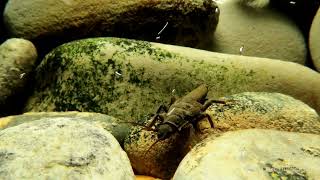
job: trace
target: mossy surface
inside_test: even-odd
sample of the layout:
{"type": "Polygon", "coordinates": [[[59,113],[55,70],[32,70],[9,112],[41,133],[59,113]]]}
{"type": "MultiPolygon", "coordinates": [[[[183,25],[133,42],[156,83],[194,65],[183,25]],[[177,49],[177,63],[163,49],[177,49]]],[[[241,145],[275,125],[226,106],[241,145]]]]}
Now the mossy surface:
{"type": "Polygon", "coordinates": [[[261,80],[256,71],[238,68],[232,63],[227,65],[210,63],[200,59],[191,59],[154,46],[153,44],[148,42],[115,38],[97,38],[76,41],[59,46],[46,56],[46,57],[38,67],[36,71],[36,85],[34,95],[30,98],[25,110],[28,111],[82,111],[97,112],[128,120],[135,120],[144,119],[156,111],[160,104],[169,102],[172,90],[176,89],[176,95],[180,96],[184,95],[199,85],[205,83],[209,85],[209,96],[217,97],[228,94],[249,90],[251,85],[261,80]]]}

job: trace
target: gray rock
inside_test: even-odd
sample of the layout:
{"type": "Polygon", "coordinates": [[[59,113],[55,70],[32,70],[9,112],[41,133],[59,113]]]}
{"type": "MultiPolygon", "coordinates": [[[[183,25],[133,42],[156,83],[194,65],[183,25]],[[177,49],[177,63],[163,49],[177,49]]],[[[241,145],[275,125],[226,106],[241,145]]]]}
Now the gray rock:
{"type": "Polygon", "coordinates": [[[287,61],[305,64],[307,51],[303,35],[297,25],[283,14],[268,6],[270,0],[224,0],[219,1],[218,5],[221,11],[219,19],[219,23],[215,32],[214,35],[213,45],[205,48],[212,51],[230,54],[241,54],[247,56],[262,57],[287,61]],[[243,52],[239,52],[241,48],[243,52]]]}
{"type": "Polygon", "coordinates": [[[22,39],[12,38],[4,42],[0,47],[0,90],[1,88],[0,95],[0,114],[4,113],[3,109],[7,108],[7,104],[10,103],[14,104],[14,102],[8,102],[8,99],[16,95],[21,94],[25,87],[28,79],[27,77],[33,68],[37,58],[37,52],[34,46],[30,41],[22,39]]]}
{"type": "Polygon", "coordinates": [[[309,44],[310,52],[313,62],[313,63],[318,71],[320,72],[320,35],[319,37],[320,31],[320,8],[319,8],[316,15],[315,16],[313,21],[312,24],[310,31],[309,38],[309,44]]]}
{"type": "Polygon", "coordinates": [[[161,104],[169,102],[173,88],[177,96],[181,96],[194,89],[201,84],[206,83],[209,87],[208,98],[215,98],[237,93],[251,91],[279,92],[290,95],[306,103],[320,112],[320,74],[295,63],[259,58],[239,56],[216,53],[184,47],[116,38],[95,38],[71,42],[60,46],[48,54],[36,70],[36,83],[34,93],[27,102],[25,111],[73,111],[96,112],[110,115],[123,120],[142,120],[154,112],[161,104]]]}
{"type": "Polygon", "coordinates": [[[39,120],[44,120],[50,118],[67,118],[70,120],[74,120],[76,121],[80,119],[85,120],[89,122],[94,125],[101,127],[109,132],[117,139],[122,147],[125,137],[129,135],[130,127],[132,127],[132,124],[122,121],[110,116],[104,114],[87,112],[73,112],[33,112],[25,113],[21,115],[9,116],[0,118],[0,130],[10,127],[16,126],[23,123],[39,120]]]}
{"type": "Polygon", "coordinates": [[[138,0],[134,1],[120,0],[115,1],[113,0],[76,0],[62,0],[58,1],[54,0],[30,0],[26,1],[14,0],[8,0],[4,14],[4,20],[10,34],[15,37],[21,37],[36,41],[40,41],[44,43],[48,46],[48,42],[58,42],[61,44],[70,40],[86,37],[108,36],[164,42],[188,46],[194,46],[201,41],[205,41],[212,38],[212,33],[217,26],[219,13],[215,10],[217,7],[215,2],[210,0],[166,0],[152,1],[138,0]],[[165,26],[165,30],[161,31],[165,26]]]}
{"type": "MultiPolygon", "coordinates": [[[[223,98],[229,101],[227,105],[214,104],[208,108],[206,112],[210,115],[215,124],[215,128],[212,129],[208,121],[204,119],[199,125],[200,129],[207,132],[209,134],[213,134],[218,136],[225,132],[230,131],[253,128],[267,129],[271,129],[294,132],[311,133],[320,135],[320,118],[316,111],[304,103],[289,96],[277,93],[255,92],[246,92],[233,95],[223,98]]],[[[204,137],[208,134],[204,133],[204,137]]]]}
{"type": "Polygon", "coordinates": [[[121,148],[115,138],[108,132],[87,122],[80,119],[76,121],[61,117],[45,119],[22,124],[17,126],[8,128],[0,131],[0,177],[7,179],[101,179],[135,179],[129,160],[125,152],[121,148]]]}
{"type": "Polygon", "coordinates": [[[263,180],[274,179],[320,179],[320,173],[319,169],[320,165],[320,135],[297,133],[268,130],[251,129],[225,133],[223,136],[213,140],[209,138],[196,146],[185,156],[174,175],[173,180],[186,180],[193,179],[202,180],[212,179],[210,180],[230,179],[234,180],[251,179],[259,179],[263,180]]]}

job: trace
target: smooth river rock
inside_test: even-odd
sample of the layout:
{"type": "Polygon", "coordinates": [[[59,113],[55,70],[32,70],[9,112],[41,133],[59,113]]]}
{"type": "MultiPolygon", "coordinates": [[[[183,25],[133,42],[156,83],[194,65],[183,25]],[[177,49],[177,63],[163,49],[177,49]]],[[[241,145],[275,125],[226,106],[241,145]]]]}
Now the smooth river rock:
{"type": "Polygon", "coordinates": [[[268,0],[223,0],[217,1],[221,12],[220,11],[219,23],[214,34],[213,44],[205,49],[213,51],[230,54],[241,54],[247,56],[262,57],[287,61],[294,62],[301,64],[305,64],[307,51],[305,41],[303,35],[297,25],[284,14],[272,8],[270,8],[268,0]]]}
{"type": "Polygon", "coordinates": [[[215,29],[218,22],[219,12],[215,2],[210,0],[151,0],[153,1],[145,0],[89,0],[22,0],[8,0],[4,14],[4,20],[9,33],[15,37],[21,37],[41,43],[46,46],[52,43],[58,45],[68,41],[85,37],[99,37],[103,36],[122,37],[133,39],[137,39],[189,46],[194,46],[200,42],[205,41],[212,40],[212,33],[215,29]]]}
{"type": "Polygon", "coordinates": [[[309,38],[309,45],[311,57],[313,61],[313,63],[318,71],[320,72],[320,8],[319,8],[316,15],[315,16],[313,21],[312,24],[310,31],[309,38]]]}
{"type": "Polygon", "coordinates": [[[0,130],[11,127],[16,126],[23,123],[39,120],[44,120],[52,118],[67,118],[70,120],[74,120],[76,121],[80,119],[87,121],[96,126],[101,127],[111,133],[118,141],[122,147],[125,137],[129,135],[130,127],[133,126],[129,123],[123,122],[113,117],[103,114],[98,113],[82,112],[78,112],[74,111],[72,112],[33,112],[25,113],[21,115],[9,116],[0,118],[0,130]]]}
{"type": "Polygon", "coordinates": [[[285,132],[273,130],[267,130],[251,129],[225,133],[223,136],[216,139],[209,138],[195,146],[183,159],[174,175],[173,180],[206,180],[208,179],[213,180],[230,179],[234,180],[253,179],[265,180],[294,179],[320,179],[320,136],[312,134],[285,132]]]}
{"type": "Polygon", "coordinates": [[[28,78],[30,73],[33,69],[37,58],[37,51],[34,45],[30,41],[23,39],[13,38],[9,39],[0,45],[0,116],[7,114],[9,112],[16,111],[18,104],[22,101],[21,97],[27,89],[28,78]]]}
{"type": "Polygon", "coordinates": [[[112,179],[135,180],[134,174],[127,156],[120,146],[116,139],[107,131],[100,127],[95,126],[86,121],[79,119],[75,121],[68,118],[60,117],[55,117],[44,120],[34,121],[5,129],[0,131],[0,177],[4,179],[99,179],[103,180],[108,179],[112,179]]]}
{"type": "Polygon", "coordinates": [[[213,138],[221,136],[224,132],[253,128],[270,129],[294,132],[311,133],[320,135],[320,117],[314,110],[304,103],[289,96],[277,93],[253,92],[245,92],[222,98],[228,104],[214,104],[205,112],[210,115],[214,123],[214,128],[211,128],[207,118],[200,120],[198,124],[199,131],[198,132],[188,128],[178,134],[172,135],[169,139],[158,141],[156,132],[149,131],[139,128],[133,128],[130,134],[125,140],[124,147],[135,171],[141,174],[146,174],[161,178],[167,179],[171,177],[185,154],[189,152],[190,148],[204,139],[209,136],[213,138]]]}
{"type": "Polygon", "coordinates": [[[315,110],[299,100],[289,96],[277,93],[255,92],[244,92],[246,93],[241,93],[222,98],[230,102],[226,105],[214,104],[208,108],[206,112],[210,115],[215,124],[215,128],[211,128],[209,122],[205,119],[199,123],[199,128],[206,133],[203,133],[202,138],[206,137],[209,133],[218,136],[225,132],[251,128],[270,129],[294,132],[320,134],[320,117],[315,110]]]}
{"type": "Polygon", "coordinates": [[[58,47],[48,54],[36,70],[34,94],[28,100],[25,111],[74,111],[97,112],[110,115],[123,120],[141,120],[154,113],[161,104],[168,103],[174,88],[177,96],[181,96],[194,89],[205,82],[209,87],[208,98],[216,98],[242,92],[255,91],[278,92],[289,95],[301,100],[319,112],[320,108],[320,74],[303,66],[294,63],[260,58],[230,55],[177,46],[116,38],[93,38],[68,43],[58,47]]]}

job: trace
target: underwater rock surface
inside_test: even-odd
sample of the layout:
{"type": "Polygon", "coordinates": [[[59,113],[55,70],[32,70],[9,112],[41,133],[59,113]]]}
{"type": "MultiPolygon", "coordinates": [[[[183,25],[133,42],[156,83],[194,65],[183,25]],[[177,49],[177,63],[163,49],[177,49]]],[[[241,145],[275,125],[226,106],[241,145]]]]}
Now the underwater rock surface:
{"type": "Polygon", "coordinates": [[[117,139],[122,147],[125,137],[129,135],[130,128],[132,125],[127,123],[123,123],[119,120],[113,117],[103,114],[98,113],[80,112],[73,112],[33,112],[25,113],[21,115],[9,116],[0,118],[0,130],[11,127],[16,126],[23,123],[39,120],[46,120],[52,118],[68,118],[68,120],[74,120],[76,121],[80,119],[87,121],[93,125],[101,127],[109,132],[117,139]]]}
{"type": "Polygon", "coordinates": [[[29,41],[23,39],[13,38],[9,39],[0,45],[0,116],[7,113],[6,110],[10,111],[8,106],[15,108],[15,104],[20,103],[12,101],[18,101],[22,99],[18,99],[12,100],[13,96],[17,96],[21,94],[25,89],[28,79],[28,75],[32,70],[36,61],[37,57],[37,51],[33,44],[29,41]]]}
{"type": "Polygon", "coordinates": [[[71,42],[58,47],[48,54],[36,70],[36,83],[34,93],[28,101],[24,111],[74,111],[97,112],[110,115],[123,120],[139,120],[146,119],[148,115],[153,114],[161,104],[169,102],[172,90],[176,89],[176,95],[180,96],[185,94],[201,84],[206,83],[209,87],[208,98],[214,98],[247,91],[256,91],[279,92],[290,95],[303,101],[320,112],[320,74],[298,64],[268,59],[221,54],[212,52],[177,46],[116,38],[94,38],[71,42]]]}
{"type": "Polygon", "coordinates": [[[87,122],[80,119],[76,121],[61,117],[53,117],[44,121],[40,120],[22,124],[17,126],[8,128],[0,131],[0,177],[7,179],[54,179],[58,177],[62,179],[129,179],[135,180],[134,175],[128,158],[126,154],[121,148],[116,139],[108,132],[87,122]]]}
{"type": "Polygon", "coordinates": [[[236,94],[223,98],[223,99],[230,102],[225,105],[218,104],[214,104],[209,107],[206,112],[210,115],[215,124],[215,128],[210,128],[210,124],[205,120],[199,124],[199,128],[209,132],[207,132],[202,135],[205,136],[211,134],[218,136],[227,131],[231,131],[251,128],[268,129],[272,129],[292,132],[309,133],[320,135],[320,117],[316,112],[316,111],[304,103],[289,96],[277,93],[255,92],[247,92],[236,94]]]}
{"type": "Polygon", "coordinates": [[[157,142],[157,135],[155,132],[144,130],[138,127],[134,127],[131,132],[129,136],[125,140],[124,145],[124,149],[129,157],[131,164],[135,172],[139,174],[143,174],[164,179],[170,179],[173,175],[180,162],[188,151],[190,150],[189,145],[187,142],[192,132],[189,128],[184,130],[180,133],[173,134],[170,138],[163,140],[157,142]]]}
{"type": "Polygon", "coordinates": [[[205,49],[212,51],[230,54],[241,54],[247,56],[261,57],[275,59],[279,59],[285,61],[295,62],[301,64],[305,64],[307,51],[304,38],[296,24],[282,13],[273,9],[268,6],[268,0],[225,0],[221,1],[217,1],[221,12],[220,11],[219,23],[215,32],[214,35],[213,45],[206,48],[205,49]]]}
{"type": "Polygon", "coordinates": [[[289,96],[277,93],[253,92],[246,92],[229,96],[221,99],[225,100],[228,104],[214,104],[206,111],[211,117],[214,123],[214,128],[211,128],[207,118],[200,120],[198,124],[199,132],[187,128],[181,132],[174,135],[168,139],[158,141],[157,134],[158,133],[139,128],[133,128],[129,136],[126,138],[124,147],[135,171],[141,174],[147,174],[156,177],[168,179],[172,176],[179,163],[190,148],[208,136],[212,137],[217,137],[228,131],[232,131],[252,128],[280,130],[285,131],[311,133],[320,135],[320,118],[314,110],[302,102],[289,96]]]}
{"type": "Polygon", "coordinates": [[[48,42],[59,44],[72,40],[87,37],[107,36],[137,39],[189,46],[194,46],[202,41],[212,40],[212,34],[218,22],[219,11],[215,11],[217,7],[215,2],[210,0],[155,0],[151,1],[139,0],[132,1],[124,0],[92,0],[88,1],[82,0],[63,0],[59,1],[53,0],[30,0],[26,1],[16,0],[8,0],[4,14],[4,20],[11,36],[17,37],[21,37],[43,43],[48,46],[48,42]]]}
{"type": "Polygon", "coordinates": [[[213,140],[209,138],[195,146],[184,158],[180,164],[172,180],[189,180],[194,179],[203,180],[210,179],[214,180],[227,179],[232,179],[236,180],[245,179],[259,179],[263,180],[276,179],[320,179],[320,173],[319,169],[320,165],[320,136],[312,134],[285,132],[272,130],[251,129],[225,133],[223,136],[213,140]]]}
{"type": "Polygon", "coordinates": [[[313,21],[312,24],[310,31],[309,38],[309,45],[311,57],[313,61],[313,63],[318,71],[320,71],[320,35],[320,8],[319,8],[316,15],[315,16],[313,21]]]}

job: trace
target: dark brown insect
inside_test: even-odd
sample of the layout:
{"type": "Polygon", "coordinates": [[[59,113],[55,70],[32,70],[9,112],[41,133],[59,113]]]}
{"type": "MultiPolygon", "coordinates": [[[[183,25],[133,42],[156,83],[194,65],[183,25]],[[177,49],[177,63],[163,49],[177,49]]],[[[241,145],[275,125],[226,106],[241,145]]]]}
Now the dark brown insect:
{"type": "Polygon", "coordinates": [[[198,87],[189,93],[185,96],[181,98],[176,100],[172,99],[169,107],[162,105],[159,108],[156,113],[151,120],[151,122],[147,125],[146,129],[155,131],[157,134],[158,140],[150,146],[148,150],[160,140],[164,140],[170,137],[173,133],[179,132],[190,124],[197,130],[197,125],[198,121],[206,117],[207,117],[208,121],[213,129],[214,125],[213,122],[209,115],[204,112],[211,104],[215,103],[226,104],[226,101],[220,100],[215,100],[213,99],[207,100],[208,86],[204,84],[198,87]]]}

